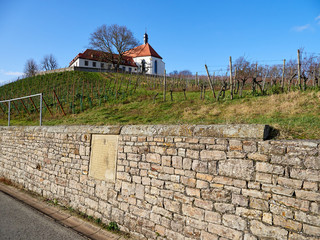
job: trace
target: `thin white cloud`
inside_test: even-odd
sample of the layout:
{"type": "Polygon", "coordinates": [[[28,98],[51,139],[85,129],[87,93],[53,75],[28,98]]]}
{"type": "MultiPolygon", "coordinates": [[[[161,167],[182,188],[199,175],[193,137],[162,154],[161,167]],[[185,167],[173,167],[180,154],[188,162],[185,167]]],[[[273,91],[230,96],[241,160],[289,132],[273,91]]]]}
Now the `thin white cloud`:
{"type": "Polygon", "coordinates": [[[317,23],[318,24],[320,24],[320,15],[316,17],[315,20],[317,23]]]}
{"type": "Polygon", "coordinates": [[[307,25],[297,26],[293,27],[293,30],[297,32],[301,32],[307,30],[312,30],[312,28],[310,24],[305,24],[307,25]]]}
{"type": "Polygon", "coordinates": [[[20,76],[24,74],[23,72],[18,72],[10,71],[6,71],[2,69],[0,69],[0,74],[1,74],[9,76],[20,76]]]}
{"type": "Polygon", "coordinates": [[[19,72],[12,72],[11,71],[3,73],[6,75],[13,76],[20,76],[24,74],[25,73],[19,72]]]}

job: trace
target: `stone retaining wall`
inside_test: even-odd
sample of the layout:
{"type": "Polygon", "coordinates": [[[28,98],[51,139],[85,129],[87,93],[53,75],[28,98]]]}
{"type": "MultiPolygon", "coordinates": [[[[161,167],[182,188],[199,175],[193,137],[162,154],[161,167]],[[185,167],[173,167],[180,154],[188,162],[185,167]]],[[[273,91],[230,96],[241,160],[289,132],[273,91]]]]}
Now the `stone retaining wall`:
{"type": "Polygon", "coordinates": [[[101,218],[103,222],[116,221],[122,229],[141,239],[320,239],[320,172],[319,141],[285,141],[263,140],[268,132],[265,126],[257,125],[252,126],[240,125],[233,126],[118,126],[94,127],[90,126],[62,127],[0,127],[0,177],[4,177],[28,189],[49,198],[56,199],[62,204],[70,206],[97,218],[101,218]],[[89,168],[92,134],[102,134],[119,135],[116,172],[116,180],[112,182],[102,181],[89,176],[89,168]]]}

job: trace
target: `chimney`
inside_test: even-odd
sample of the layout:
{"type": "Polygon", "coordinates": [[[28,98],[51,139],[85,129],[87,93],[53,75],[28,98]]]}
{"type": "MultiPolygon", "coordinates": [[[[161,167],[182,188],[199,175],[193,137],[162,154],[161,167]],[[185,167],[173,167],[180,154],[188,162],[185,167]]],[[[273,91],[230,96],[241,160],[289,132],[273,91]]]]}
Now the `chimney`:
{"type": "Polygon", "coordinates": [[[148,42],[148,34],[146,32],[144,35],[144,44],[147,44],[148,42]]]}

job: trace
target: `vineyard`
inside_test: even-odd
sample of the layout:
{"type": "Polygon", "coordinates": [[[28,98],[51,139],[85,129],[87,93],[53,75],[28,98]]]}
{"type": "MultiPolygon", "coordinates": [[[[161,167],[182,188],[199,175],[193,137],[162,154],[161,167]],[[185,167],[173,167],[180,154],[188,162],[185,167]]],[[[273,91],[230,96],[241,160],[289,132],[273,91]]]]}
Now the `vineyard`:
{"type": "MultiPolygon", "coordinates": [[[[230,65],[227,70],[232,74],[218,75],[210,74],[207,67],[207,74],[187,76],[183,75],[173,75],[165,77],[119,73],[85,72],[78,71],[47,74],[21,79],[0,87],[0,101],[39,93],[43,93],[43,125],[70,124],[204,124],[227,123],[256,123],[269,124],[281,131],[279,138],[301,138],[318,139],[320,131],[320,99],[318,71],[309,71],[304,65],[301,71],[292,61],[282,65],[272,66],[267,69],[240,59],[236,60],[234,66],[230,65]]],[[[37,125],[39,114],[39,100],[33,98],[23,99],[11,102],[11,119],[12,125],[37,125]]],[[[8,109],[8,104],[0,102],[0,125],[7,125],[8,109]]],[[[314,69],[319,69],[317,65],[309,65],[314,69]]]]}

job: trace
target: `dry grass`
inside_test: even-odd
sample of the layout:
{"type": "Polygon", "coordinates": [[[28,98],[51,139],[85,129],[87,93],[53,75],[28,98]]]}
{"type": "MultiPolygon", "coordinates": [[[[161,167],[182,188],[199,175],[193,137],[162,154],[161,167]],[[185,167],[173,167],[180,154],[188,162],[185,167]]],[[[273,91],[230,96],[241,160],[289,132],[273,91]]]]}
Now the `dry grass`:
{"type": "Polygon", "coordinates": [[[290,92],[292,93],[277,95],[273,95],[268,97],[264,97],[247,99],[243,99],[233,104],[218,104],[202,105],[197,108],[193,108],[189,107],[184,110],[183,117],[185,119],[195,118],[199,116],[204,116],[209,115],[212,117],[221,117],[226,119],[239,118],[246,118],[254,116],[271,116],[276,114],[285,115],[293,115],[302,114],[310,112],[311,113],[317,109],[320,103],[320,93],[311,92],[304,94],[297,92],[290,92]]]}
{"type": "MultiPolygon", "coordinates": [[[[161,95],[157,98],[156,104],[154,104],[152,96],[140,96],[121,102],[112,104],[108,104],[88,110],[76,115],[70,115],[56,119],[45,120],[44,125],[50,125],[91,124],[99,125],[118,124],[205,124],[228,123],[251,123],[268,124],[280,130],[282,134],[278,137],[290,139],[294,138],[315,139],[319,139],[320,133],[320,92],[313,92],[289,92],[291,93],[259,97],[249,97],[240,99],[228,100],[217,102],[207,96],[207,100],[199,100],[199,93],[188,93],[188,99],[184,100],[183,93],[174,93],[174,100],[163,102],[161,95]]],[[[6,121],[4,118],[1,123],[6,126],[6,121]]],[[[24,123],[30,125],[30,122],[24,123]]]]}

